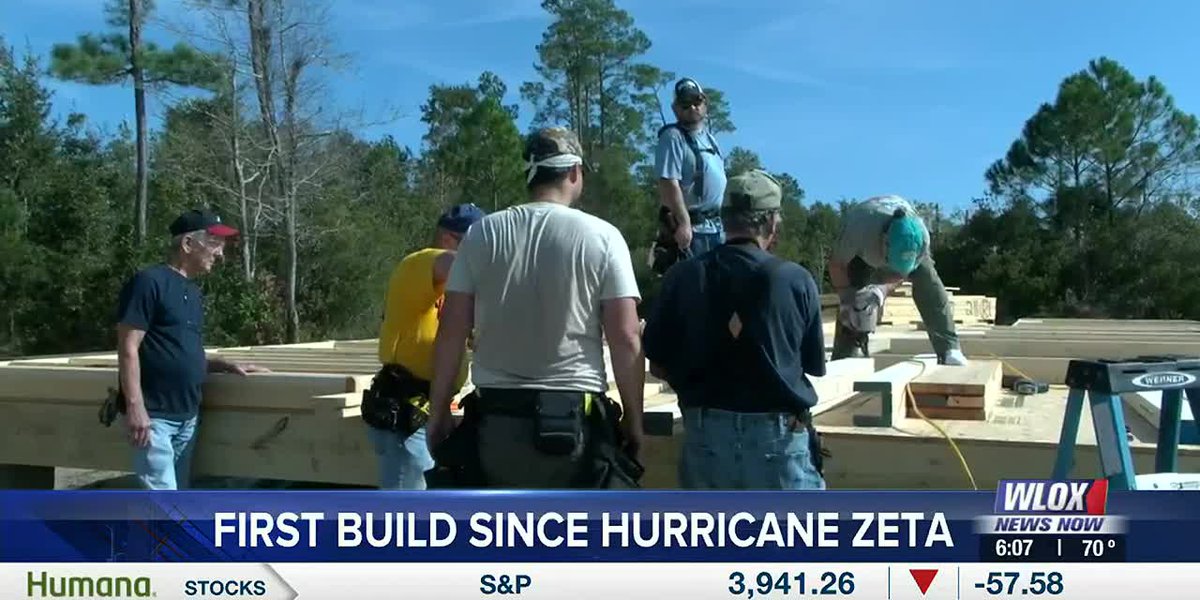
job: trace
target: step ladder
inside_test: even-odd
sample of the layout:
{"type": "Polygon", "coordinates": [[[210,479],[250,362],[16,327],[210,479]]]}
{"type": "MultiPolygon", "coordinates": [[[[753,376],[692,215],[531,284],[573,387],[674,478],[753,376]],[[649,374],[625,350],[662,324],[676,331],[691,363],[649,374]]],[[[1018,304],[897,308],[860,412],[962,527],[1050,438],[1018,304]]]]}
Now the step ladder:
{"type": "Polygon", "coordinates": [[[1150,356],[1124,361],[1090,360],[1070,360],[1065,382],[1070,389],[1053,474],[1053,479],[1067,479],[1073,465],[1076,442],[1085,396],[1089,403],[1104,476],[1108,479],[1111,490],[1137,490],[1136,476],[1127,435],[1121,392],[1162,391],[1155,465],[1156,473],[1172,473],[1176,470],[1180,435],[1182,400],[1185,392],[1194,415],[1200,415],[1200,357],[1150,356]]]}

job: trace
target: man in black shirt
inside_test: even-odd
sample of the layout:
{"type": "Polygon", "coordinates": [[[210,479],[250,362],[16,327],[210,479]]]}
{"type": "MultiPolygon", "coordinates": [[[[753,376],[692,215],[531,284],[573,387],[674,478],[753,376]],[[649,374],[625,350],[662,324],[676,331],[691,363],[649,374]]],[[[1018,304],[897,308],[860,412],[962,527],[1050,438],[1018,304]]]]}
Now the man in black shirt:
{"type": "Polygon", "coordinates": [[[774,257],[767,251],[775,240],[781,220],[781,186],[763,171],[752,171],[729,179],[721,212],[727,241],[710,253],[676,264],[665,276],[660,297],[646,323],[643,345],[653,373],[665,378],[678,395],[684,419],[685,438],[679,470],[680,484],[687,489],[823,489],[825,485],[819,467],[819,452],[809,410],[818,400],[808,377],[825,375],[825,357],[818,288],[811,274],[800,265],[774,257]]]}
{"type": "Polygon", "coordinates": [[[194,210],[182,214],[169,226],[172,237],[170,256],[167,262],[139,271],[125,283],[118,301],[117,318],[119,384],[123,394],[125,419],[134,453],[134,472],[141,485],[149,489],[179,489],[188,487],[190,466],[201,400],[201,387],[209,371],[242,374],[266,369],[206,357],[203,342],[204,315],[202,293],[192,278],[208,273],[222,256],[226,238],[237,234],[236,230],[224,224],[211,212],[194,210]]]}

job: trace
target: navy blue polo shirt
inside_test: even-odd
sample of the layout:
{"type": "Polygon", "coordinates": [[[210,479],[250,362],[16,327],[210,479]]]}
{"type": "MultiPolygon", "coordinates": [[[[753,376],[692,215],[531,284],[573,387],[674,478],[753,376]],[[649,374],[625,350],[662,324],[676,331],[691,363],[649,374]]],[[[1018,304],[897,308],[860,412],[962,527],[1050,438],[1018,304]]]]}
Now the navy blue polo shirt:
{"type": "Polygon", "coordinates": [[[664,277],[661,294],[647,320],[643,338],[647,359],[663,368],[683,407],[707,407],[739,412],[796,412],[814,406],[818,400],[808,376],[825,375],[825,356],[818,287],[809,271],[796,263],[776,258],[752,243],[725,244],[703,255],[675,264],[664,277]],[[736,310],[743,326],[736,340],[730,332],[729,323],[736,310]]]}
{"type": "Polygon", "coordinates": [[[146,332],[139,350],[141,383],[145,406],[150,417],[183,420],[198,414],[207,367],[202,334],[204,325],[202,293],[196,284],[167,265],[158,265],[139,272],[126,282],[120,294],[117,315],[118,322],[146,332]]]}

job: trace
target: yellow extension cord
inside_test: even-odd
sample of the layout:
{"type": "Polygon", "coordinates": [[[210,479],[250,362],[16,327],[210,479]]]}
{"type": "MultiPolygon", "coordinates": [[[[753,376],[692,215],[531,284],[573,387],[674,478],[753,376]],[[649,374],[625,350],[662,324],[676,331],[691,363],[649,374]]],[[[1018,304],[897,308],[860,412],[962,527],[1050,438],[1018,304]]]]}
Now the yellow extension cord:
{"type": "MultiPolygon", "coordinates": [[[[954,439],[939,425],[924,415],[915,401],[915,396],[906,383],[905,391],[911,407],[921,420],[929,424],[944,437],[959,460],[973,490],[978,491],[978,486],[969,465],[954,439]]],[[[1031,379],[1018,369],[1006,363],[998,355],[987,353],[992,357],[1001,362],[1002,366],[1010,368],[1023,378],[1031,379]]],[[[927,363],[914,360],[904,361],[914,363],[921,367],[922,374],[927,363]]]]}

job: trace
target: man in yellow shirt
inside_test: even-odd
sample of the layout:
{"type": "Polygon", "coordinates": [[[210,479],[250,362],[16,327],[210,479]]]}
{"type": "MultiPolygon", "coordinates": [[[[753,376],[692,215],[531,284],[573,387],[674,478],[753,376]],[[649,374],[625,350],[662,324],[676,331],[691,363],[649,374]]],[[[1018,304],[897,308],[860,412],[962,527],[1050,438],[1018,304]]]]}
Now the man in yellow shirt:
{"type": "MultiPolygon", "coordinates": [[[[428,416],[429,388],[433,375],[433,349],[438,329],[445,284],[459,244],[471,226],[483,218],[484,212],[473,204],[460,204],[450,208],[440,216],[433,246],[409,254],[395,268],[389,280],[382,326],[379,335],[378,357],[383,366],[363,399],[362,414],[378,458],[379,485],[381,489],[426,489],[425,472],[434,468],[434,461],[427,447],[424,424],[428,416]]],[[[455,390],[459,390],[466,381],[467,367],[464,359],[454,386],[455,390]]]]}

